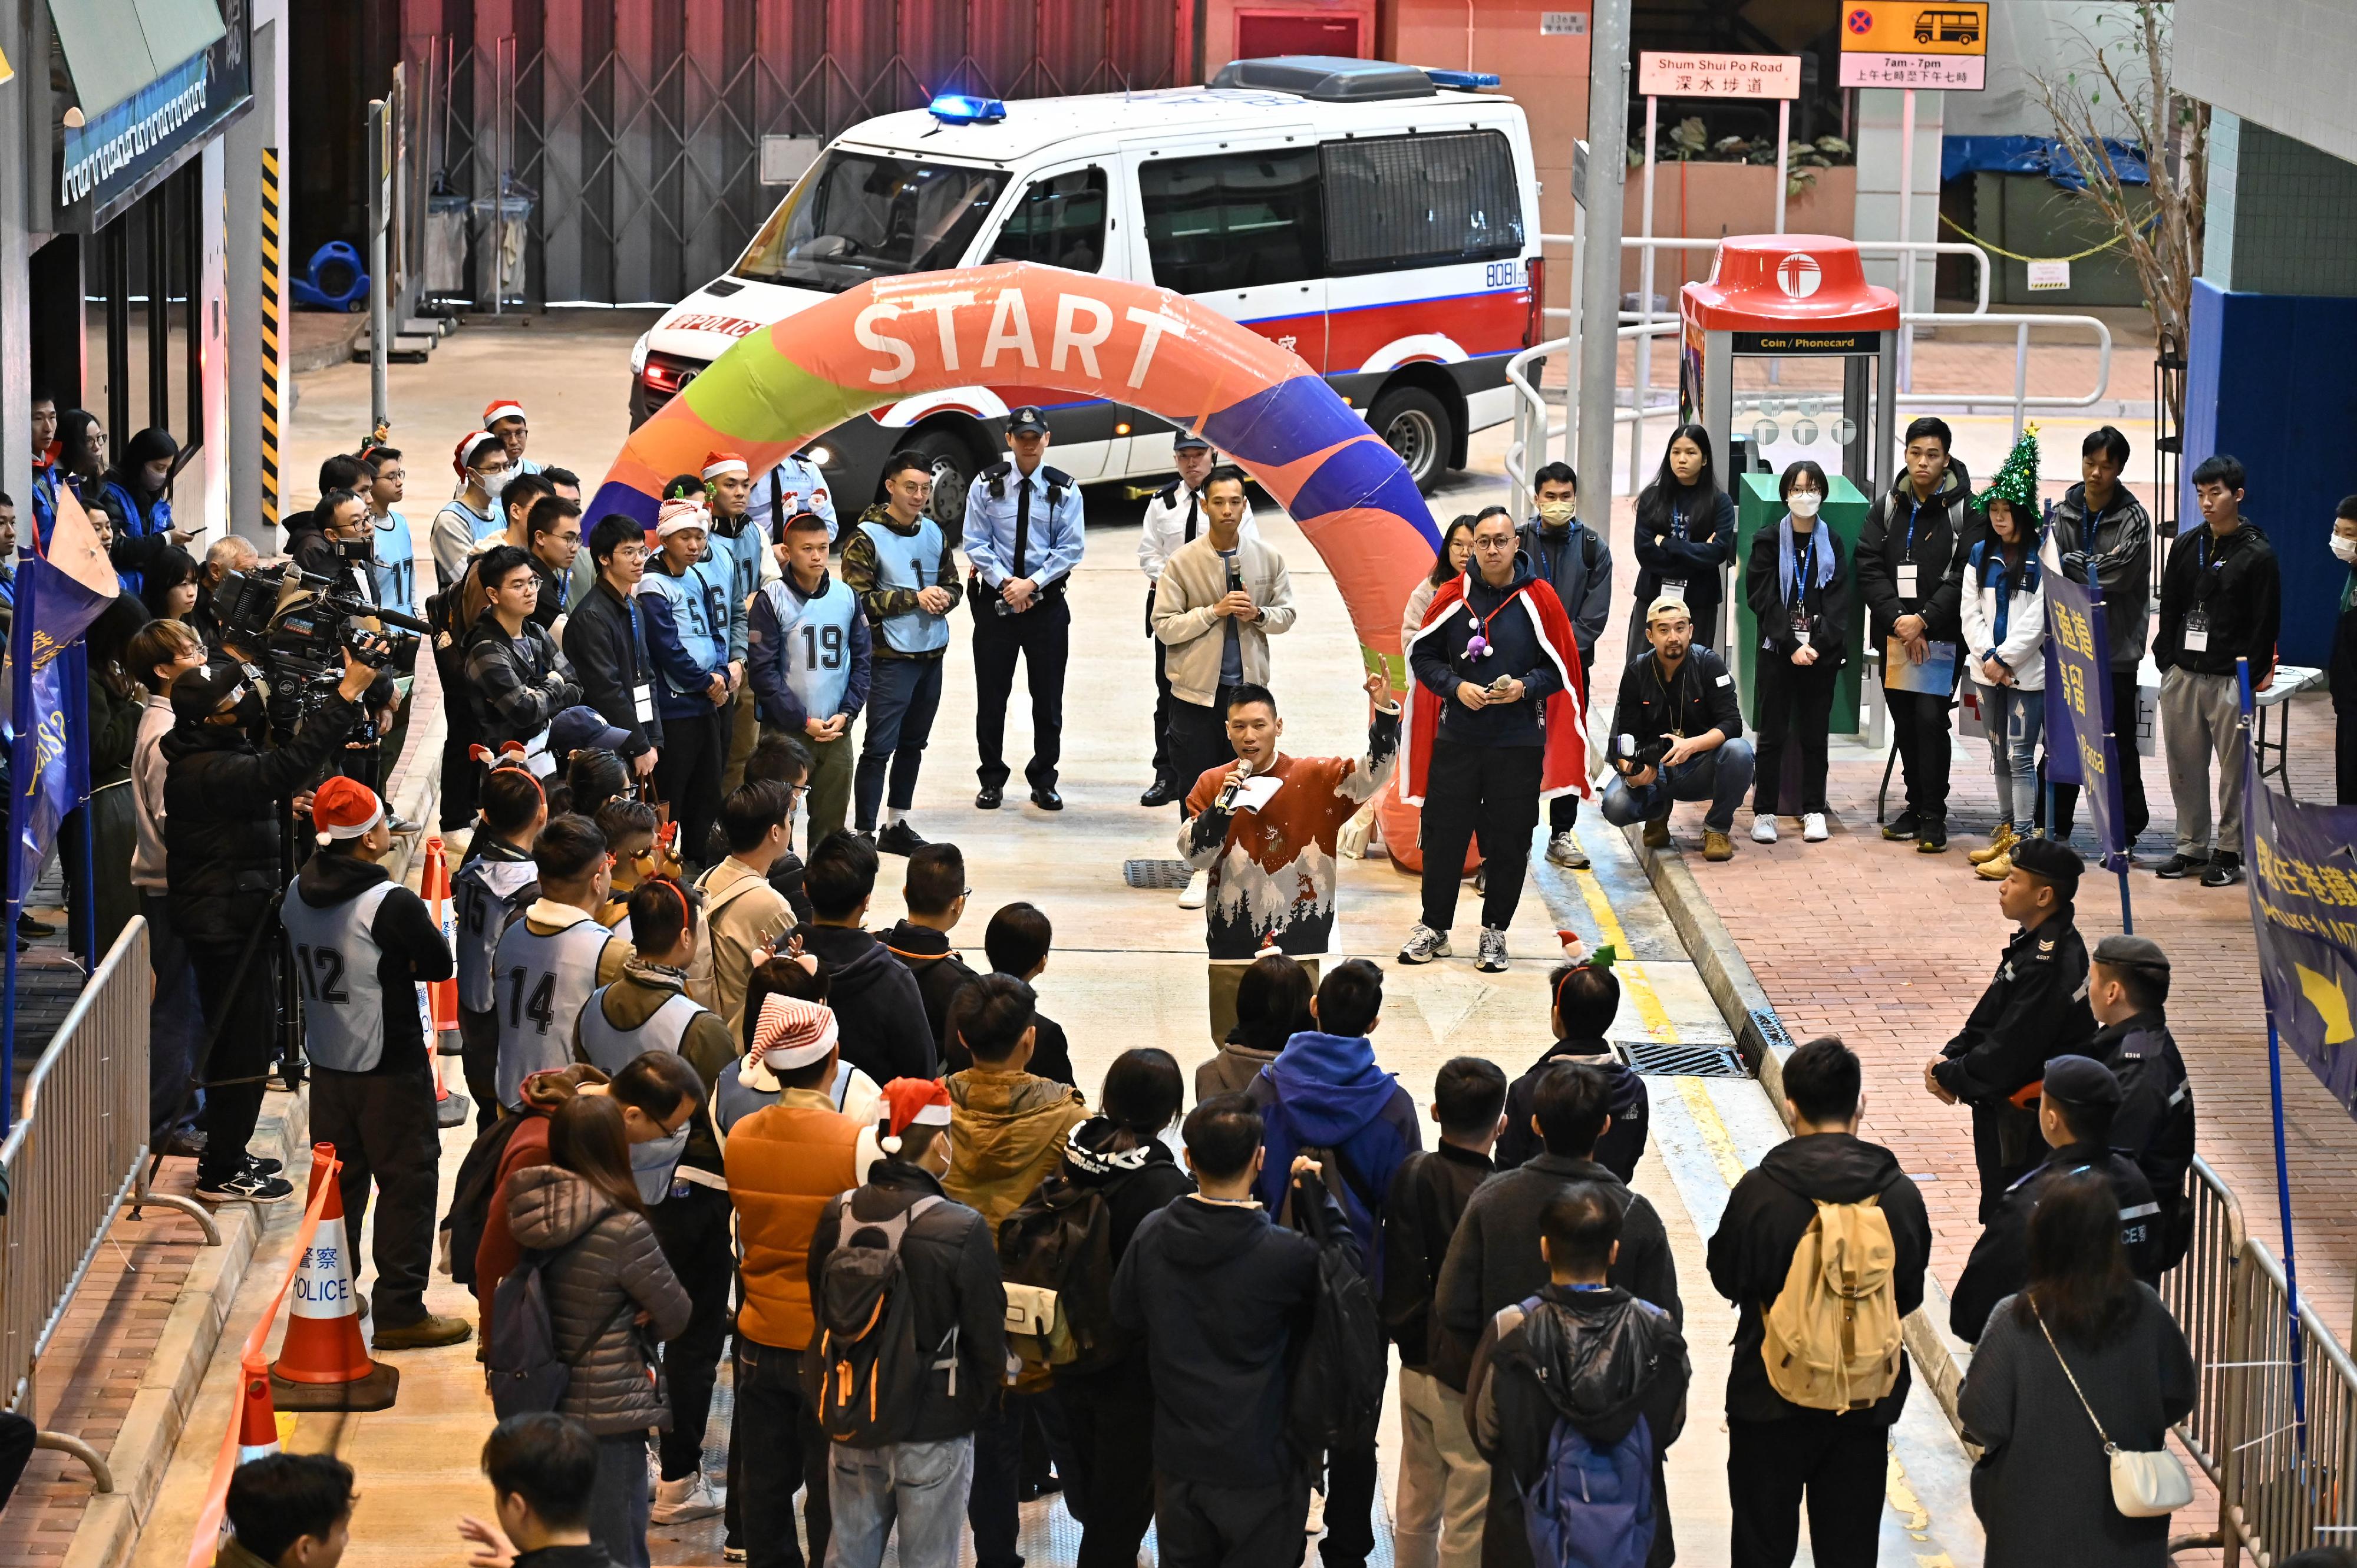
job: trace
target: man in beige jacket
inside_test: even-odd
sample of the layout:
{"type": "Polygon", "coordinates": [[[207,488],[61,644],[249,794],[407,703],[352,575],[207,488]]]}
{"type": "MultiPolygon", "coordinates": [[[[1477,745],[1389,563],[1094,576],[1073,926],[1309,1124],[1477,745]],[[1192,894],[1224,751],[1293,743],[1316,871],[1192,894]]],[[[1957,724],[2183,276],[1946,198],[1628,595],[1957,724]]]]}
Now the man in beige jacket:
{"type": "Polygon", "coordinates": [[[690,987],[693,998],[724,1018],[732,1042],[743,1041],[742,1026],[748,977],[767,949],[795,924],[788,901],[767,880],[770,865],[787,851],[792,797],[786,785],[767,779],[741,785],[722,802],[718,820],[730,854],[698,880],[711,953],[710,975],[690,987]]]}
{"type": "MultiPolygon", "coordinates": [[[[1245,477],[1239,468],[1224,465],[1214,469],[1202,489],[1206,531],[1171,553],[1157,581],[1153,616],[1154,633],[1166,649],[1165,666],[1173,698],[1168,741],[1174,776],[1185,785],[1235,758],[1224,726],[1228,697],[1237,686],[1269,684],[1268,637],[1289,629],[1297,614],[1284,560],[1271,545],[1240,532],[1246,510],[1245,477]]],[[[1181,908],[1201,908],[1208,896],[1209,873],[1198,871],[1178,900],[1181,908]]],[[[1188,815],[1181,787],[1181,815],[1188,815]]]]}

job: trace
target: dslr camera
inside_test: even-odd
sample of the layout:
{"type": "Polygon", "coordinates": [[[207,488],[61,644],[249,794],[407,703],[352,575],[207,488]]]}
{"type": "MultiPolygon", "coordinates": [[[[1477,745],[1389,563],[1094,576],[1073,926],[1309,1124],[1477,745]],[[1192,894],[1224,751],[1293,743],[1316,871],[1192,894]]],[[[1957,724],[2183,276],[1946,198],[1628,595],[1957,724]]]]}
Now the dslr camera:
{"type": "Polygon", "coordinates": [[[1627,733],[1616,733],[1610,738],[1608,748],[1608,759],[1623,774],[1634,774],[1659,766],[1673,743],[1673,737],[1665,736],[1651,742],[1640,744],[1634,736],[1627,733]]]}

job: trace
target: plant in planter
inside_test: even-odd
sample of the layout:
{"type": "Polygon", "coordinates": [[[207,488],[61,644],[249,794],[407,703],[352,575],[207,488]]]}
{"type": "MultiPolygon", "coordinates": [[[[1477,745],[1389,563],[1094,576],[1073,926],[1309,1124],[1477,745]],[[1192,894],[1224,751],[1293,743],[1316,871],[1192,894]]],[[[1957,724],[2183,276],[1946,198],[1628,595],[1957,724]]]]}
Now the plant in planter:
{"type": "MultiPolygon", "coordinates": [[[[1732,134],[1712,139],[1702,118],[1689,115],[1672,127],[1659,155],[1666,161],[1694,161],[1734,163],[1763,166],[1776,163],[1777,145],[1773,136],[1749,137],[1732,134]]],[[[1787,197],[1797,198],[1814,186],[1819,169],[1855,164],[1855,149],[1842,138],[1828,134],[1809,142],[1792,143],[1787,149],[1787,197]]],[[[1632,142],[1627,153],[1631,167],[1641,167],[1645,160],[1642,143],[1632,142]]]]}

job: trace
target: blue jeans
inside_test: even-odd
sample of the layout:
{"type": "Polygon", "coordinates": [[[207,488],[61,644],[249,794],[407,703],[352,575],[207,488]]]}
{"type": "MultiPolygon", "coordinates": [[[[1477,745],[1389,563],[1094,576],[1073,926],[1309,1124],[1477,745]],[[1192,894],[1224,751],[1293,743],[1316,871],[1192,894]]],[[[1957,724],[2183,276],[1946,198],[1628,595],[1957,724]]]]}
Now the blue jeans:
{"type": "Polygon", "coordinates": [[[899,1444],[873,1450],[834,1444],[828,1478],[833,1527],[824,1568],[880,1568],[887,1537],[898,1527],[898,1559],[904,1568],[955,1568],[965,1522],[966,1502],[974,1474],[974,1437],[969,1434],[951,1440],[899,1444]]]}
{"type": "Polygon", "coordinates": [[[1734,811],[1750,789],[1756,769],[1753,749],[1749,741],[1737,737],[1677,767],[1657,769],[1653,782],[1636,788],[1616,776],[1608,783],[1601,808],[1607,821],[1620,827],[1667,814],[1674,801],[1710,800],[1704,826],[1723,833],[1731,831],[1734,811]]]}
{"type": "Polygon", "coordinates": [[[903,812],[912,805],[914,789],[941,697],[943,666],[943,658],[875,658],[865,726],[856,774],[855,822],[862,832],[875,828],[880,805],[885,804],[888,767],[889,776],[889,806],[903,812]]]}
{"type": "Polygon", "coordinates": [[[2038,780],[2037,754],[2042,731],[2044,706],[2042,691],[2023,691],[2008,686],[1979,687],[1993,764],[1998,820],[2027,832],[2037,810],[2038,780]]]}

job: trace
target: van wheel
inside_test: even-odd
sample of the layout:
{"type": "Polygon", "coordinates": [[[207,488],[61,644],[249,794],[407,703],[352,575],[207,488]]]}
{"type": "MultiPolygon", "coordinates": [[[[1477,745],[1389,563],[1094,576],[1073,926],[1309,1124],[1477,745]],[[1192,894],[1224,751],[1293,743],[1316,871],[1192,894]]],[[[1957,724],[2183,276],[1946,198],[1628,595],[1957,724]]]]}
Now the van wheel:
{"type": "Polygon", "coordinates": [[[962,529],[968,492],[978,467],[967,445],[949,431],[937,429],[920,434],[906,449],[926,461],[931,470],[933,488],[930,515],[953,538],[962,529]]]}
{"type": "Polygon", "coordinates": [[[1419,388],[1407,386],[1391,389],[1377,399],[1370,413],[1369,424],[1397,454],[1422,493],[1430,494],[1440,480],[1455,438],[1448,411],[1435,395],[1419,388]]]}

